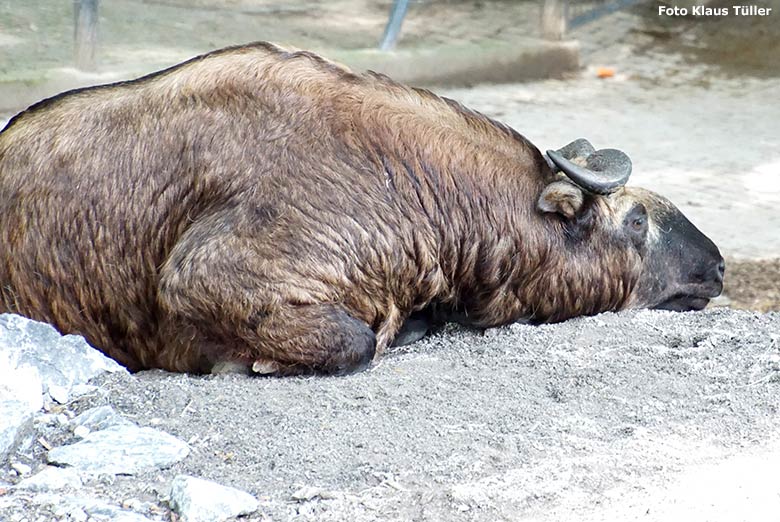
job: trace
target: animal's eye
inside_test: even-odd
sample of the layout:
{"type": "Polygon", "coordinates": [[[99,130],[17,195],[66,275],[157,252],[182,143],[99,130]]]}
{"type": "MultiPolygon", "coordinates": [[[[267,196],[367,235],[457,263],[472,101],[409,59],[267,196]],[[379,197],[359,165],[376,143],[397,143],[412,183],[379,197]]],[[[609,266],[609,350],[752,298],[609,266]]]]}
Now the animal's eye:
{"type": "Polygon", "coordinates": [[[645,237],[648,226],[648,218],[647,211],[643,204],[639,203],[633,207],[625,217],[624,220],[624,225],[630,236],[636,245],[639,246],[644,242],[645,237]]]}
{"type": "Polygon", "coordinates": [[[631,227],[635,230],[633,231],[639,232],[645,227],[646,223],[646,218],[643,216],[639,217],[635,217],[635,218],[631,220],[631,227]]]}

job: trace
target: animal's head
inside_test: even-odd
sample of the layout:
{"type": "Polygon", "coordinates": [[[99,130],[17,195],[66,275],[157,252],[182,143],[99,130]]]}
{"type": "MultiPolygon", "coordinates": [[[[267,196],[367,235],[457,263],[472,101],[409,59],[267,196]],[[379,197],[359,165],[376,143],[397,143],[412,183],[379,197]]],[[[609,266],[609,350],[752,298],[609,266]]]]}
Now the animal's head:
{"type": "Polygon", "coordinates": [[[622,307],[667,309],[680,311],[701,309],[722,291],[725,263],[716,245],[700,231],[666,198],[644,189],[624,187],[631,171],[631,162],[625,154],[613,149],[595,151],[586,140],[580,139],[557,151],[547,151],[547,157],[553,170],[561,172],[556,179],[545,187],[538,200],[538,208],[546,217],[560,222],[572,251],[590,252],[590,256],[618,259],[627,266],[609,268],[612,273],[626,280],[627,297],[622,307]]]}

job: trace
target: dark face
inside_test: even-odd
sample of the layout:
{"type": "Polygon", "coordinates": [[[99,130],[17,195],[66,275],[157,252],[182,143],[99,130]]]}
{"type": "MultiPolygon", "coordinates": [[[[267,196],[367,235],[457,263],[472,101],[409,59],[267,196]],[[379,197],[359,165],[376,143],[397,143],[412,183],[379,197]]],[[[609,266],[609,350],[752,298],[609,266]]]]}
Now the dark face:
{"type": "Polygon", "coordinates": [[[669,201],[654,193],[640,189],[626,189],[622,196],[625,200],[621,206],[625,209],[620,223],[642,259],[642,271],[631,301],[631,307],[664,309],[677,311],[698,310],[703,309],[711,299],[722,292],[725,263],[716,245],[700,231],[669,201]]]}

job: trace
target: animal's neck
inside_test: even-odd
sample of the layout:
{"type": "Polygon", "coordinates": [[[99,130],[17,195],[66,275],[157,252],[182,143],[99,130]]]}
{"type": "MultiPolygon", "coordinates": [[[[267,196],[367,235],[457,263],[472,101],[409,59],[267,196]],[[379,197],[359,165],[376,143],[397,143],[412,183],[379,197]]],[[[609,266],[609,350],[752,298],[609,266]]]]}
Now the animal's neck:
{"type": "MultiPolygon", "coordinates": [[[[523,320],[538,322],[555,322],[578,316],[626,308],[639,274],[628,267],[638,266],[630,251],[603,252],[599,249],[597,240],[575,244],[569,243],[556,225],[537,215],[533,216],[521,216],[522,220],[505,227],[496,225],[490,220],[475,222],[464,238],[455,256],[448,253],[445,258],[458,260],[450,268],[448,278],[455,283],[448,305],[462,320],[472,325],[488,327],[523,320]]],[[[510,223],[519,216],[508,213],[500,216],[492,216],[504,223],[510,223]]]]}
{"type": "Polygon", "coordinates": [[[592,245],[581,245],[575,250],[563,241],[547,251],[545,260],[536,272],[526,277],[518,295],[519,300],[524,303],[526,309],[525,316],[536,322],[555,322],[582,315],[591,315],[605,311],[615,311],[625,308],[638,278],[638,273],[628,268],[636,265],[628,251],[601,252],[592,245]]]}
{"type": "Polygon", "coordinates": [[[552,321],[622,307],[630,284],[613,275],[614,267],[622,265],[599,255],[583,255],[569,251],[561,232],[536,210],[536,201],[550,171],[540,152],[523,138],[483,117],[466,112],[444,113],[442,126],[420,113],[410,112],[404,118],[390,117],[380,107],[358,120],[363,129],[357,136],[357,144],[380,175],[389,198],[397,199],[408,216],[410,233],[416,236],[413,250],[425,272],[432,267],[422,261],[434,256],[443,283],[434,299],[464,314],[472,324],[487,326],[528,318],[537,321],[552,321]],[[417,253],[417,244],[426,247],[426,252],[417,253]]]}
{"type": "MultiPolygon", "coordinates": [[[[545,254],[549,237],[544,225],[534,210],[534,201],[539,190],[534,181],[536,174],[532,169],[501,172],[502,166],[485,161],[481,169],[465,170],[462,163],[450,162],[446,172],[433,178],[436,182],[430,183],[430,177],[424,176],[420,200],[436,234],[438,265],[447,284],[437,299],[450,311],[444,314],[455,314],[464,322],[479,326],[491,326],[515,321],[529,315],[530,307],[517,299],[518,282],[534,276],[548,264],[550,257],[545,254]],[[443,188],[439,183],[447,183],[443,188]]],[[[418,199],[417,191],[411,197],[418,199]]]]}

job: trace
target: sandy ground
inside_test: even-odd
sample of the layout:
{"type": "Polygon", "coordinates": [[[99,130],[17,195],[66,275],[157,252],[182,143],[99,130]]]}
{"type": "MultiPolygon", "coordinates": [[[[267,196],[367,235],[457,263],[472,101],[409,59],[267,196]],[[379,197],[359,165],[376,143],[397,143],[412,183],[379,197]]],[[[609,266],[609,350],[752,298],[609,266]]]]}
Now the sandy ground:
{"type": "MultiPolygon", "coordinates": [[[[451,327],[418,344],[395,350],[368,372],[346,378],[260,379],[237,376],[199,377],[152,372],[105,380],[105,391],[70,406],[77,412],[98,404],[110,404],[137,423],[161,428],[191,443],[193,455],[172,469],[136,477],[98,478],[88,486],[91,494],[117,503],[136,498],[159,506],[173,475],[186,472],[250,491],[263,501],[255,520],[421,520],[484,521],[507,520],[778,521],[780,510],[778,479],[780,447],[780,314],[713,310],[700,313],[629,312],[576,320],[557,326],[534,327],[518,325],[482,333],[451,327]],[[312,488],[310,501],[294,501],[291,496],[304,487],[312,488]]],[[[444,93],[508,123],[543,148],[558,147],[582,135],[598,146],[624,148],[635,161],[632,183],[660,191],[678,204],[731,258],[725,289],[734,306],[777,310],[780,298],[780,123],[780,72],[759,63],[760,75],[691,60],[679,47],[658,46],[658,27],[645,27],[634,14],[621,14],[577,32],[589,68],[569,80],[451,90],[444,93]],[[595,65],[613,66],[617,76],[603,81],[595,78],[595,65]]],[[[35,507],[33,513],[46,521],[51,512],[35,507]]],[[[30,496],[18,512],[35,505],[30,496]]]]}
{"type": "MultiPolygon", "coordinates": [[[[344,378],[265,379],[241,376],[192,377],[155,371],[102,379],[103,389],[68,406],[75,414],[95,405],[110,404],[130,420],[168,432],[191,444],[191,455],[170,469],[128,477],[96,477],[85,486],[89,496],[119,504],[161,506],[173,475],[192,474],[249,491],[261,500],[261,510],[251,520],[384,521],[611,520],[776,521],[780,508],[777,474],[780,445],[780,315],[721,310],[697,313],[639,312],[608,314],[542,327],[515,325],[483,333],[451,327],[417,344],[393,350],[369,371],[344,378]]],[[[16,497],[45,520],[52,511],[35,506],[33,494],[16,497]]],[[[72,433],[49,437],[53,445],[74,441],[72,433]]],[[[44,456],[40,446],[33,461],[44,456]]]]}

